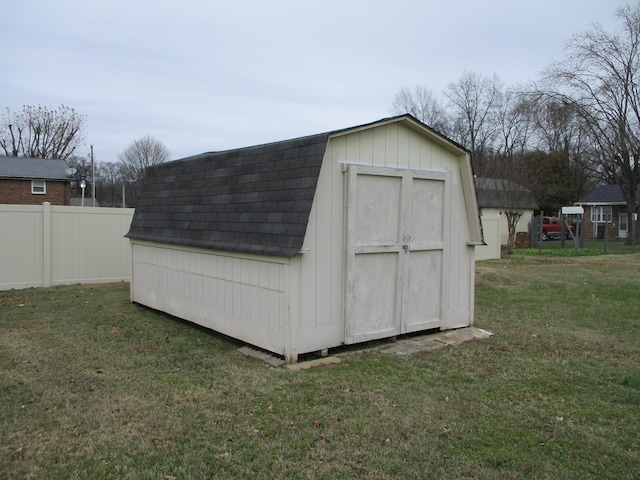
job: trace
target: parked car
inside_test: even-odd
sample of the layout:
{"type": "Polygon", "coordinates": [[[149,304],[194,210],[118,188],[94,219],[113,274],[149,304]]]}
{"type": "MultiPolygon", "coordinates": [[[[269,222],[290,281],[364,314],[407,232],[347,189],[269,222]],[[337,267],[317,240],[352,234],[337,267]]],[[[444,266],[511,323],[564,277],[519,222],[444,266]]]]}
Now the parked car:
{"type": "MultiPolygon", "coordinates": [[[[562,226],[562,220],[557,217],[543,217],[542,228],[542,240],[544,241],[554,239],[561,239],[563,229],[562,226]]],[[[575,228],[571,225],[565,222],[564,229],[566,239],[570,239],[574,237],[575,233],[575,228]]]]}

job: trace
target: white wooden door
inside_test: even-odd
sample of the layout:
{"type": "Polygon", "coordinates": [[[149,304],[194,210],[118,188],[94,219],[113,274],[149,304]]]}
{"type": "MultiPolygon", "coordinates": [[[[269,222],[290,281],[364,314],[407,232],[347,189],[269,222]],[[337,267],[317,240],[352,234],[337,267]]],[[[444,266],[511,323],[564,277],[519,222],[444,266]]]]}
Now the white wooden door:
{"type": "Polygon", "coordinates": [[[346,277],[345,343],[353,343],[438,327],[442,325],[442,271],[444,263],[445,227],[445,173],[402,170],[350,165],[348,171],[346,277]]]}
{"type": "Polygon", "coordinates": [[[628,214],[626,213],[620,213],[619,215],[618,226],[618,237],[621,238],[625,238],[625,240],[628,236],[628,214]]]}

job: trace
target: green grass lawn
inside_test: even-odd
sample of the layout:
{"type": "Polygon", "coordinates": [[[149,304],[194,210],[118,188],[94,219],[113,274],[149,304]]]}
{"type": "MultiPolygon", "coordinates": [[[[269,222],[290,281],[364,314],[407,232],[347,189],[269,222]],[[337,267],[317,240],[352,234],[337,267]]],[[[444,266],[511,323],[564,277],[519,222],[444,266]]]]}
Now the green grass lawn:
{"type": "Polygon", "coordinates": [[[339,365],[295,372],[271,367],[237,353],[238,342],[129,303],[127,285],[61,287],[0,293],[0,477],[11,479],[163,479],[168,475],[180,479],[405,479],[409,478],[544,479],[640,479],[640,254],[566,258],[514,255],[504,260],[481,262],[477,264],[476,325],[494,333],[493,338],[409,356],[374,353],[344,357],[339,365]]]}

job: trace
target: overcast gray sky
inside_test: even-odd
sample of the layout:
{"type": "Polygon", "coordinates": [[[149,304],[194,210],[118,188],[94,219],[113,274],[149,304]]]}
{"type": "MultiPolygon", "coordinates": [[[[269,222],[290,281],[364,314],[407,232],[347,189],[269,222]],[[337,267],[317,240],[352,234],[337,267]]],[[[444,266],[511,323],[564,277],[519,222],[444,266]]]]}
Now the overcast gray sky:
{"type": "Polygon", "coordinates": [[[97,161],[113,161],[135,139],[148,134],[164,142],[174,159],[207,151],[247,146],[358,125],[387,117],[398,89],[421,84],[439,95],[466,70],[490,76],[495,74],[507,85],[531,82],[546,65],[561,58],[565,42],[573,34],[588,30],[596,21],[611,29],[618,29],[615,9],[629,2],[619,0],[404,0],[242,1],[169,0],[3,0],[3,70],[0,76],[0,107],[19,111],[23,105],[68,105],[87,117],[87,149],[93,144],[97,161]]]}

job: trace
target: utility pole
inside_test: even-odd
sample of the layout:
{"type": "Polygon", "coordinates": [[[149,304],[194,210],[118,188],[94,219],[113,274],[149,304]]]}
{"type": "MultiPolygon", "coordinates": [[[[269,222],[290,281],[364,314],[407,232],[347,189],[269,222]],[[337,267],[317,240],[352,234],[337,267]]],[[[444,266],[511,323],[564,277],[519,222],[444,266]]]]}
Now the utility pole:
{"type": "Polygon", "coordinates": [[[96,207],[96,197],[95,176],[95,171],[94,156],[93,145],[90,145],[91,158],[92,178],[91,182],[92,190],[92,207],[96,207]]]}

